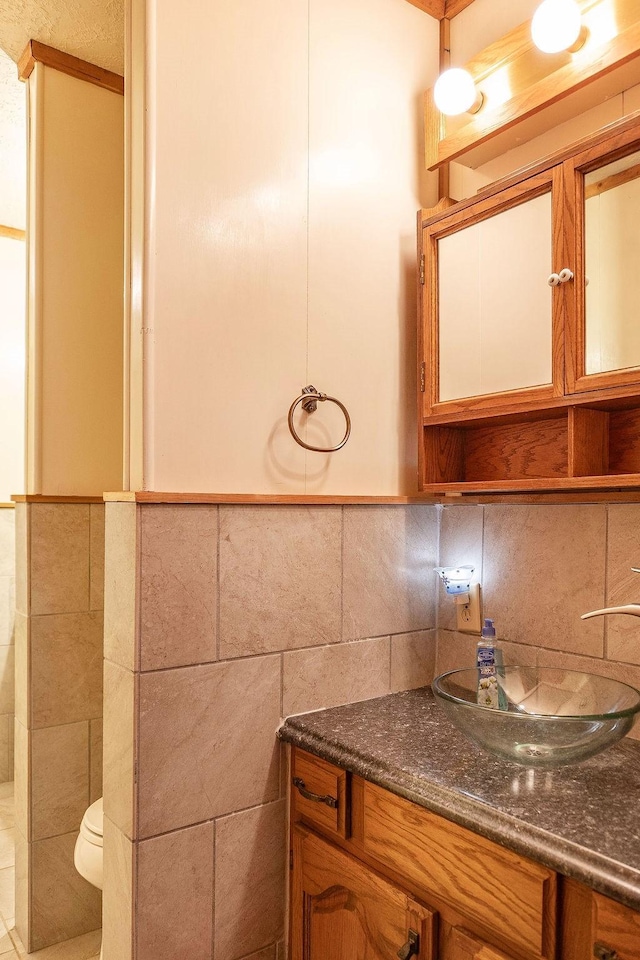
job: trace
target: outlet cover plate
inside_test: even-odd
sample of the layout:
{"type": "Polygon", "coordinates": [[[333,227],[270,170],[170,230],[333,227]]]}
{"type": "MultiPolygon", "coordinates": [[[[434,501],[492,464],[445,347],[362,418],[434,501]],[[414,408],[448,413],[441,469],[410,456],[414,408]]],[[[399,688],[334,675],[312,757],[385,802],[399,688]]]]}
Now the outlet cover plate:
{"type": "Polygon", "coordinates": [[[482,627],[482,615],[481,592],[480,583],[474,583],[470,585],[469,596],[470,598],[467,604],[460,604],[456,605],[457,617],[457,628],[458,632],[477,635],[481,635],[482,627]]]}

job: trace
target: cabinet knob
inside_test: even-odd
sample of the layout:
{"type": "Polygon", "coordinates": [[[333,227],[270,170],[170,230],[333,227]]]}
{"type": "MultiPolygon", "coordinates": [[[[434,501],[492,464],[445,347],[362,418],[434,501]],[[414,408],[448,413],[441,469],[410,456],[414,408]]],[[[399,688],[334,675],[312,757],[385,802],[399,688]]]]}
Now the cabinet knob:
{"type": "Polygon", "coordinates": [[[596,942],[594,945],[593,953],[597,960],[619,960],[619,956],[616,950],[610,948],[606,945],[600,942],[596,942]]]}
{"type": "Polygon", "coordinates": [[[410,960],[411,957],[418,956],[420,949],[420,941],[418,933],[411,929],[408,932],[408,940],[397,952],[397,957],[401,960],[410,960]]]}
{"type": "Polygon", "coordinates": [[[564,268],[558,273],[553,273],[549,276],[547,281],[550,286],[557,286],[573,279],[575,274],[568,268],[564,268]]]}

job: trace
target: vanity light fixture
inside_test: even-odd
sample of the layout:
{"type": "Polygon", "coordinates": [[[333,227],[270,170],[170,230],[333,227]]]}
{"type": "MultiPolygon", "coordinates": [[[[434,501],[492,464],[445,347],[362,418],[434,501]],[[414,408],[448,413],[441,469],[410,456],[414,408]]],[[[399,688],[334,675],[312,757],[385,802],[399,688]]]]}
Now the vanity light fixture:
{"type": "Polygon", "coordinates": [[[466,112],[475,113],[481,108],[483,101],[483,94],[477,89],[472,76],[467,70],[458,67],[445,70],[439,77],[434,86],[433,93],[435,103],[440,112],[449,116],[455,116],[466,112]]]}
{"type": "Polygon", "coordinates": [[[543,0],[534,13],[531,24],[531,34],[533,42],[538,49],[545,53],[557,53],[566,50],[574,53],[583,46],[586,40],[588,31],[581,21],[581,10],[576,0],[543,0]]]}

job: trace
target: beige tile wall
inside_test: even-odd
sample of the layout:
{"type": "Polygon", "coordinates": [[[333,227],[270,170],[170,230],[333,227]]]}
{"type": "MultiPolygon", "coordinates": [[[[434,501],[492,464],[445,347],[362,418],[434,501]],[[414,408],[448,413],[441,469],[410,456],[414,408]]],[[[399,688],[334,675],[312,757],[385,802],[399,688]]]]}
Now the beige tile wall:
{"type": "Polygon", "coordinates": [[[78,875],[73,863],[73,851],[82,816],[89,803],[102,795],[102,745],[104,506],[86,503],[20,503],[16,509],[16,608],[16,820],[20,867],[15,920],[21,938],[30,952],[89,931],[101,925],[101,898],[99,892],[78,875]]]}
{"type": "Polygon", "coordinates": [[[14,718],[14,667],[15,637],[15,510],[8,508],[0,508],[0,783],[13,780],[14,718]]]}
{"type": "Polygon", "coordinates": [[[165,506],[107,503],[105,589],[105,874],[119,879],[104,889],[104,959],[117,960],[169,960],[188,955],[195,960],[276,960],[284,933],[285,823],[286,774],[274,733],[282,715],[418,687],[432,678],[435,660],[435,578],[432,574],[437,549],[438,515],[436,507],[165,506]]]}
{"type": "MultiPolygon", "coordinates": [[[[502,639],[506,662],[546,665],[586,670],[624,680],[640,688],[640,632],[635,618],[621,616],[580,620],[582,613],[606,606],[640,601],[640,575],[632,574],[630,568],[640,564],[640,504],[595,504],[569,505],[459,505],[442,507],[440,531],[440,563],[472,563],[477,567],[474,577],[482,582],[484,615],[494,618],[498,637],[502,639]]],[[[475,662],[476,638],[455,633],[453,602],[439,588],[438,609],[437,673],[475,662]]]]}

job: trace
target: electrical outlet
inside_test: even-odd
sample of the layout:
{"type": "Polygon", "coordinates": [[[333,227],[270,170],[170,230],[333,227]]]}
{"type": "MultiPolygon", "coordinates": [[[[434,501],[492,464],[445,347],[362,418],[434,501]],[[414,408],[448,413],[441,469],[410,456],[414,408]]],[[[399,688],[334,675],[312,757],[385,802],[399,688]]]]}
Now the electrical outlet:
{"type": "Polygon", "coordinates": [[[457,616],[457,631],[463,633],[480,635],[482,630],[482,621],[481,592],[479,583],[471,583],[469,591],[469,602],[466,604],[456,604],[457,616]]]}

